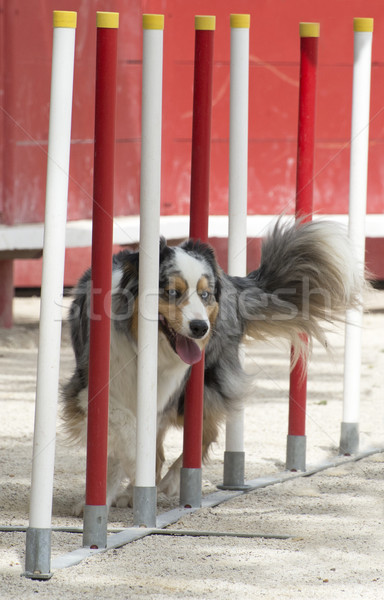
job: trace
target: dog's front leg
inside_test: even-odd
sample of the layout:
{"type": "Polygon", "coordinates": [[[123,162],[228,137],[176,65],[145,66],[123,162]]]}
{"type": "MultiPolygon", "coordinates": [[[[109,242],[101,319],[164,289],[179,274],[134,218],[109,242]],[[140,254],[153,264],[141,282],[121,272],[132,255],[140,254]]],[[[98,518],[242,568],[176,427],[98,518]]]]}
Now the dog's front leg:
{"type": "MultiPolygon", "coordinates": [[[[117,492],[124,474],[121,463],[117,458],[108,456],[107,492],[106,503],[108,512],[116,497],[117,492]]],[[[76,503],[73,507],[72,512],[74,516],[79,517],[83,516],[84,510],[85,500],[81,499],[80,501],[76,503]]]]}
{"type": "MultiPolygon", "coordinates": [[[[121,495],[118,495],[118,491],[125,474],[122,462],[117,457],[113,456],[108,456],[108,465],[107,488],[107,504],[108,512],[112,505],[117,506],[121,505],[117,503],[121,495]]],[[[129,506],[126,503],[125,506],[129,506]]]]}

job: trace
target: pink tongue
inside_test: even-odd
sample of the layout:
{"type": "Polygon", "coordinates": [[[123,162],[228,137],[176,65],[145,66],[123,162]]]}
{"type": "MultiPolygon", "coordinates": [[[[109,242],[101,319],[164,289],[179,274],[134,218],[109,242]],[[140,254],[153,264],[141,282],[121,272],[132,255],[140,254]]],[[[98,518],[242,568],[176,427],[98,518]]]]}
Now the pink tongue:
{"type": "Polygon", "coordinates": [[[178,334],[176,336],[176,351],[180,358],[186,363],[190,365],[197,363],[202,358],[202,353],[200,349],[197,344],[188,338],[187,338],[178,334]]]}

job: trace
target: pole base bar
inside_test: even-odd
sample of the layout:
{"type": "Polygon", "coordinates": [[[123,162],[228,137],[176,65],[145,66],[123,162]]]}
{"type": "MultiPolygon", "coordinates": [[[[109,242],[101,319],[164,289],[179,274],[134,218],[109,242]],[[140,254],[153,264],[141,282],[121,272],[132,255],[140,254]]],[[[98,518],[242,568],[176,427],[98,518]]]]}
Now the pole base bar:
{"type": "Polygon", "coordinates": [[[340,455],[344,455],[355,454],[359,451],[359,423],[348,423],[342,422],[341,427],[340,446],[339,451],[340,455]]]}
{"type": "Polygon", "coordinates": [[[217,486],[218,489],[227,490],[245,490],[250,487],[244,483],[245,452],[241,451],[224,451],[224,461],[223,484],[217,486]]]}
{"type": "Polygon", "coordinates": [[[287,438],[286,465],[286,469],[292,471],[299,471],[306,472],[306,436],[288,435],[287,438]]]}
{"type": "Polygon", "coordinates": [[[107,521],[108,513],[106,505],[85,505],[84,508],[83,535],[83,547],[88,547],[92,549],[107,548],[107,521]]]}
{"type": "Polygon", "coordinates": [[[135,485],[133,493],[133,521],[135,527],[156,527],[157,490],[156,486],[140,487],[135,485]]]}
{"type": "Polygon", "coordinates": [[[53,574],[50,570],[51,548],[51,529],[41,528],[36,528],[28,527],[26,534],[26,551],[25,572],[22,574],[27,578],[39,580],[47,580],[51,578],[53,574]]]}
{"type": "Polygon", "coordinates": [[[186,468],[182,467],[180,471],[180,506],[186,508],[200,508],[202,499],[202,468],[186,468]]]}

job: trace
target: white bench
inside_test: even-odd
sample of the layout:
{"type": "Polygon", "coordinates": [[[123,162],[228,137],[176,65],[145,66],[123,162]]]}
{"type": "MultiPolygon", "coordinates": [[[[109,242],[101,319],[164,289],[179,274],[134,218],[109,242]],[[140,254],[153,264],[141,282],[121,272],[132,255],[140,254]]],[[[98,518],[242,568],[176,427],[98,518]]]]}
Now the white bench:
{"type": "MultiPolygon", "coordinates": [[[[35,258],[42,254],[44,226],[42,223],[9,226],[0,224],[0,259],[29,258],[35,258]]],[[[114,217],[113,240],[116,245],[128,245],[138,243],[139,239],[139,216],[114,217]]],[[[70,248],[91,246],[92,228],[92,220],[79,220],[75,221],[68,221],[66,227],[66,247],[70,248]]],[[[189,222],[188,216],[162,216],[160,223],[160,232],[167,240],[188,238],[189,222]]],[[[247,237],[251,238],[264,236],[276,219],[276,215],[253,215],[247,217],[247,237]]],[[[366,237],[373,238],[384,238],[384,214],[367,214],[366,219],[366,237]]],[[[209,237],[226,238],[228,233],[228,216],[210,216],[209,221],[209,237]]],[[[347,226],[348,220],[347,215],[323,215],[319,218],[328,218],[339,222],[347,226]]]]}

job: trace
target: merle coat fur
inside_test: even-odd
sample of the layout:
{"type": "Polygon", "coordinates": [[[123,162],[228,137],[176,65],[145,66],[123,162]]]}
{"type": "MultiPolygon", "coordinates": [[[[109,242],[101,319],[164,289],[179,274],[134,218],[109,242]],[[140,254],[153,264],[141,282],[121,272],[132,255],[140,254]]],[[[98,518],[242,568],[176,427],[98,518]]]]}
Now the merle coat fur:
{"type": "MultiPolygon", "coordinates": [[[[163,239],[160,248],[157,478],[158,489],[170,495],[177,494],[182,457],[177,460],[162,479],[164,456],[163,443],[168,427],[183,425],[184,391],[191,367],[178,357],[176,337],[182,335],[189,338],[182,343],[205,349],[203,452],[204,459],[224,420],[242,405],[252,383],[242,367],[239,350],[246,337],[261,340],[277,337],[289,339],[295,348],[295,358],[304,350],[302,334],[326,344],[323,324],[342,318],[346,308],[359,304],[363,282],[348,239],[342,227],[330,221],[288,224],[280,219],[263,242],[260,267],[245,277],[230,277],[218,266],[213,251],[208,245],[189,240],[177,247],[168,247],[163,239]],[[169,291],[174,284],[173,279],[185,281],[173,313],[177,312],[175,322],[168,323],[169,291]],[[190,318],[196,320],[207,322],[207,331],[197,338],[185,329],[178,333],[181,321],[190,318]],[[196,280],[199,308],[192,314],[188,300],[193,301],[189,281],[192,273],[196,280]],[[207,290],[202,293],[198,289],[202,281],[207,290]],[[204,279],[197,279],[199,271],[204,279]]],[[[113,257],[112,298],[112,315],[111,344],[111,365],[108,482],[108,506],[113,502],[120,506],[130,505],[135,476],[135,429],[138,269],[139,253],[125,250],[113,257]],[[131,482],[129,488],[119,493],[121,480],[128,477],[131,482]]],[[[72,341],[77,365],[72,377],[63,387],[63,417],[65,428],[72,439],[85,441],[86,430],[89,340],[89,317],[91,272],[89,269],[79,281],[70,313],[72,341]]]]}

